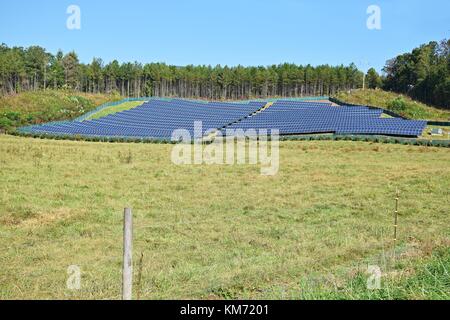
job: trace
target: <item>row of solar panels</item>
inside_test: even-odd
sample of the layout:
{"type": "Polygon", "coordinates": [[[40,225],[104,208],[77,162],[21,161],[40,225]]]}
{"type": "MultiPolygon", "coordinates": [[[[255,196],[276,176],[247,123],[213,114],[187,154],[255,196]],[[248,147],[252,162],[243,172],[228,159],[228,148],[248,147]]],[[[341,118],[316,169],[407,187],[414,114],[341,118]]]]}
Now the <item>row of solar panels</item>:
{"type": "Polygon", "coordinates": [[[38,126],[31,128],[33,132],[65,135],[135,137],[171,138],[173,131],[177,129],[186,129],[194,136],[194,123],[198,121],[202,123],[202,134],[211,129],[219,129],[254,113],[265,106],[265,102],[252,102],[248,104],[244,104],[213,102],[209,103],[187,101],[183,100],[173,100],[169,102],[164,100],[152,100],[144,104],[133,109],[109,115],[99,119],[79,122],[71,122],[38,126]]]}
{"type": "Polygon", "coordinates": [[[395,118],[381,118],[383,111],[379,109],[362,106],[331,106],[331,104],[323,104],[317,103],[309,105],[303,102],[299,102],[279,101],[263,112],[254,115],[240,122],[231,125],[228,129],[256,129],[277,128],[282,135],[295,134],[333,133],[340,134],[372,134],[387,135],[410,136],[417,136],[421,135],[426,126],[426,121],[418,121],[406,120],[395,118]]]}
{"type": "Polygon", "coordinates": [[[67,135],[154,138],[171,138],[173,131],[177,129],[187,129],[193,136],[194,130],[194,122],[202,121],[202,135],[212,129],[224,130],[229,129],[278,129],[281,134],[309,134],[326,132],[340,134],[366,134],[412,136],[417,136],[421,135],[426,125],[426,121],[413,121],[394,118],[381,118],[382,110],[363,106],[334,106],[330,103],[294,101],[278,101],[269,107],[260,111],[267,103],[254,101],[247,104],[215,102],[198,102],[175,99],[170,101],[164,100],[153,100],[133,109],[117,113],[95,120],[87,120],[80,122],[70,122],[37,126],[24,130],[29,132],[67,135]]]}

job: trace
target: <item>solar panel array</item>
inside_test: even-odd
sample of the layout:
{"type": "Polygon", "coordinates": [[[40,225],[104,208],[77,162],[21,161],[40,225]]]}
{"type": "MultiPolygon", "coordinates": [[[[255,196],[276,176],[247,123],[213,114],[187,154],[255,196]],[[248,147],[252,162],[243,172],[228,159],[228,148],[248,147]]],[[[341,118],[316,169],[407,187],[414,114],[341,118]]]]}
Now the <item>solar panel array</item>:
{"type": "Polygon", "coordinates": [[[209,130],[222,128],[259,110],[264,106],[265,102],[253,102],[246,104],[213,102],[205,103],[174,99],[170,101],[158,100],[152,100],[133,109],[113,114],[94,120],[88,120],[80,122],[69,122],[44,125],[32,128],[34,132],[61,135],[99,136],[104,137],[159,138],[171,138],[173,131],[177,129],[187,129],[193,138],[194,134],[194,124],[197,120],[202,122],[202,134],[209,130]]]}
{"type": "Polygon", "coordinates": [[[401,136],[417,136],[421,135],[426,126],[426,121],[419,121],[405,120],[397,118],[381,118],[383,111],[382,109],[372,108],[361,106],[334,106],[330,103],[286,101],[277,101],[271,106],[263,111],[230,126],[228,129],[278,129],[281,135],[300,134],[315,134],[324,133],[347,134],[394,135],[401,136]]]}
{"type": "Polygon", "coordinates": [[[194,137],[194,122],[202,121],[202,134],[213,129],[218,129],[226,133],[224,129],[278,129],[281,135],[300,134],[333,133],[338,134],[366,134],[408,136],[420,136],[427,125],[425,121],[415,121],[396,118],[381,118],[383,111],[379,109],[362,106],[335,106],[329,103],[279,100],[269,107],[261,110],[267,103],[256,101],[245,103],[201,102],[177,99],[171,100],[153,100],[133,109],[109,115],[99,119],[48,124],[31,127],[28,132],[58,135],[73,135],[103,137],[147,138],[157,138],[170,139],[174,130],[179,129],[186,129],[194,137]]]}

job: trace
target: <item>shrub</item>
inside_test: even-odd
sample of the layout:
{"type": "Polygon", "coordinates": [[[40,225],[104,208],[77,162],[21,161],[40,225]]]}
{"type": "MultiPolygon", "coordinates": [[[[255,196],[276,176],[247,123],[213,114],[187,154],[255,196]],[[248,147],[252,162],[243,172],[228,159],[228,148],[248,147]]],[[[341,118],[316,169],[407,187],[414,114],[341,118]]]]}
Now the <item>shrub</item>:
{"type": "Polygon", "coordinates": [[[398,97],[388,103],[388,107],[393,111],[401,114],[405,112],[407,106],[405,101],[402,97],[398,97]]]}
{"type": "Polygon", "coordinates": [[[11,120],[5,116],[1,117],[0,118],[0,129],[8,129],[12,127],[14,123],[13,122],[12,120],[11,120]]]}

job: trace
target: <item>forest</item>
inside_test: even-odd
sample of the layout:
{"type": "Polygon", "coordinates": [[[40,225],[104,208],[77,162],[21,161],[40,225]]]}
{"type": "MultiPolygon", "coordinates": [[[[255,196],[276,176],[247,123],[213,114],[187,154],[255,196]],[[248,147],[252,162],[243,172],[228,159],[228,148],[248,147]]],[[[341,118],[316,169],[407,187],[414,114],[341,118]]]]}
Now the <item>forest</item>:
{"type": "Polygon", "coordinates": [[[407,94],[413,98],[426,103],[450,109],[450,39],[437,42],[433,41],[412,50],[412,52],[400,55],[393,59],[389,60],[383,70],[385,74],[383,81],[383,89],[407,94]]]}
{"type": "Polygon", "coordinates": [[[72,51],[65,54],[60,50],[54,55],[39,46],[24,47],[9,47],[5,44],[0,45],[0,95],[11,94],[27,91],[46,89],[71,89],[86,93],[118,93],[123,96],[131,97],[154,96],[173,96],[185,98],[226,99],[238,99],[274,97],[286,97],[334,95],[338,92],[364,87],[371,88],[379,88],[409,95],[413,98],[423,102],[449,109],[450,93],[450,40],[443,40],[439,42],[434,41],[387,61],[381,76],[372,68],[365,74],[356,68],[355,64],[334,66],[326,65],[313,66],[309,65],[283,64],[267,66],[218,66],[200,65],[177,66],[160,63],[119,62],[115,60],[106,64],[99,58],[94,58],[90,64],[81,63],[76,53],[72,51]]]}
{"type": "Polygon", "coordinates": [[[88,93],[106,93],[117,92],[124,96],[132,97],[147,96],[173,96],[189,98],[226,99],[239,99],[243,98],[277,96],[289,97],[319,95],[331,95],[341,90],[347,90],[361,87],[363,83],[363,73],[358,70],[355,65],[333,67],[328,65],[319,66],[287,64],[274,65],[266,67],[222,66],[176,66],[159,63],[142,64],[137,62],[120,63],[116,60],[105,65],[100,58],[94,58],[90,64],[81,64],[75,52],[64,53],[60,51],[53,55],[40,46],[34,46],[26,48],[18,47],[9,48],[4,43],[0,48],[0,93],[7,94],[49,88],[53,89],[68,88],[88,93]]]}

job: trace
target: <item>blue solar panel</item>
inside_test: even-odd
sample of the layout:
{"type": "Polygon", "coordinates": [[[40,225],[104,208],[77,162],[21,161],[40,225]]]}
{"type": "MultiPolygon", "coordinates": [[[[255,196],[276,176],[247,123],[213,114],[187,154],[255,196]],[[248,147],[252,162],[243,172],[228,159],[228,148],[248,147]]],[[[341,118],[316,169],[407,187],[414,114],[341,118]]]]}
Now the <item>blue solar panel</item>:
{"type": "Polygon", "coordinates": [[[417,136],[421,135],[426,126],[426,121],[418,121],[406,120],[395,118],[380,118],[383,112],[381,109],[371,108],[363,106],[334,106],[330,103],[313,103],[286,101],[278,101],[264,111],[235,124],[231,125],[228,129],[278,129],[282,135],[295,134],[331,133],[340,134],[362,134],[385,135],[410,136],[417,136]]]}
{"type": "Polygon", "coordinates": [[[34,132],[54,134],[90,136],[125,137],[170,138],[174,130],[179,129],[187,129],[193,136],[194,132],[194,123],[198,121],[202,122],[203,135],[209,130],[222,128],[255,112],[262,108],[265,104],[264,102],[245,104],[213,102],[209,103],[197,102],[176,99],[171,101],[159,100],[153,100],[133,109],[109,115],[100,119],[92,120],[87,120],[80,122],[70,122],[58,124],[48,124],[32,128],[34,132]]]}
{"type": "Polygon", "coordinates": [[[304,134],[325,133],[348,134],[365,134],[411,136],[417,136],[421,135],[426,125],[426,121],[414,121],[395,118],[381,118],[382,110],[363,106],[335,106],[331,103],[296,101],[278,101],[268,108],[260,111],[266,104],[265,102],[253,101],[247,104],[237,103],[211,102],[200,102],[175,99],[169,101],[165,100],[152,100],[138,107],[125,111],[109,115],[99,119],[79,122],[69,122],[36,126],[29,130],[36,133],[67,135],[152,138],[170,138],[175,129],[185,129],[194,135],[194,122],[201,121],[203,129],[202,134],[212,129],[278,129],[281,134],[304,134]]]}

